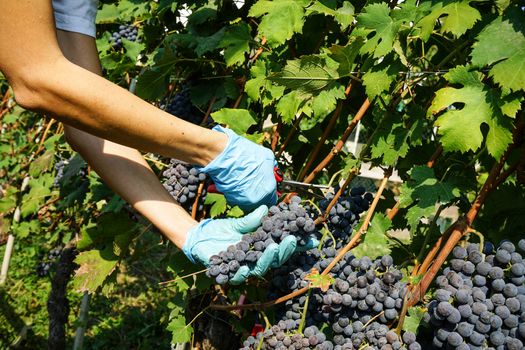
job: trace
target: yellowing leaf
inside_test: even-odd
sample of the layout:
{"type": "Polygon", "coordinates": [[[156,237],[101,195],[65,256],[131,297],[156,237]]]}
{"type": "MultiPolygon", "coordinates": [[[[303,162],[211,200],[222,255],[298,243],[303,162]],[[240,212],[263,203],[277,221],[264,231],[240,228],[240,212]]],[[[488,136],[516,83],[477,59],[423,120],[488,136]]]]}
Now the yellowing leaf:
{"type": "Polygon", "coordinates": [[[329,287],[334,283],[335,279],[329,274],[325,275],[321,275],[317,269],[313,268],[312,270],[304,279],[311,283],[309,284],[310,288],[319,288],[324,292],[328,291],[329,287]]]}

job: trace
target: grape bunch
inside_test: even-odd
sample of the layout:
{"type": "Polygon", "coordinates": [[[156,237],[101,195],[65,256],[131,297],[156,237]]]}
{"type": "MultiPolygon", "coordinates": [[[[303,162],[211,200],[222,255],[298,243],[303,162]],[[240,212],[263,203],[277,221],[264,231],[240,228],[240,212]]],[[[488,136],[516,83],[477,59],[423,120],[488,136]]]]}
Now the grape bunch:
{"type": "MultiPolygon", "coordinates": [[[[365,188],[361,187],[355,187],[349,190],[345,190],[338,199],[336,203],[329,212],[328,223],[331,232],[335,239],[335,246],[338,250],[347,243],[355,225],[359,220],[360,214],[368,209],[373,198],[372,194],[366,192],[365,188]]],[[[319,209],[324,212],[327,208],[334,196],[331,192],[325,198],[319,202],[319,209]]],[[[331,237],[325,240],[326,245],[330,245],[334,244],[331,237]]]]}
{"type": "MultiPolygon", "coordinates": [[[[334,278],[333,283],[325,293],[319,289],[311,290],[309,298],[304,295],[288,301],[277,307],[276,317],[279,322],[285,322],[288,328],[293,329],[298,328],[301,321],[302,313],[306,313],[305,326],[324,324],[330,325],[332,338],[328,339],[329,349],[377,349],[394,350],[403,349],[418,350],[422,348],[413,333],[406,332],[401,339],[388,327],[395,322],[403,306],[403,299],[407,292],[407,285],[402,281],[403,275],[394,265],[392,257],[387,255],[373,260],[366,256],[359,258],[347,252],[331,271],[334,278]]],[[[321,250],[315,249],[294,256],[280,268],[274,270],[270,288],[271,292],[268,298],[273,299],[306,286],[308,282],[305,279],[313,267],[320,272],[331,263],[337,254],[333,247],[325,247],[321,250]]]]}
{"type": "Polygon", "coordinates": [[[259,227],[254,233],[243,235],[241,241],[234,245],[230,245],[226,250],[210,257],[207,275],[215,279],[218,284],[225,284],[231,279],[242,265],[254,265],[261,256],[267,247],[271,244],[279,243],[286,237],[290,235],[296,236],[298,245],[304,245],[312,235],[318,234],[313,219],[304,207],[300,205],[301,198],[297,196],[293,196],[289,205],[283,202],[276,206],[270,207],[268,215],[263,218],[259,227]]]}
{"type": "Polygon", "coordinates": [[[138,28],[132,25],[124,24],[119,25],[118,31],[112,33],[112,35],[109,40],[112,44],[112,47],[117,50],[122,48],[122,39],[125,39],[131,41],[141,42],[141,40],[138,36],[138,28]]]}
{"type": "Polygon", "coordinates": [[[326,340],[326,335],[323,333],[315,326],[306,327],[303,333],[298,333],[290,334],[294,329],[290,324],[283,321],[280,321],[269,329],[263,332],[258,333],[256,337],[250,336],[243,342],[243,346],[239,350],[245,350],[258,349],[261,343],[261,349],[310,349],[314,348],[320,350],[330,350],[334,348],[332,343],[326,340]]]}
{"type": "Polygon", "coordinates": [[[200,172],[197,167],[188,164],[175,159],[170,159],[169,168],[163,172],[163,185],[174,198],[182,207],[191,212],[198,192],[199,184],[204,183],[198,203],[197,211],[202,211],[204,207],[204,202],[207,191],[206,183],[208,178],[207,178],[206,174],[200,172]]]}
{"type": "MultiPolygon", "coordinates": [[[[71,157],[70,159],[61,159],[55,163],[55,167],[56,173],[53,183],[53,187],[59,187],[60,185],[64,185],[64,178],[68,172],[68,167],[73,167],[75,170],[75,177],[83,178],[88,174],[88,170],[87,165],[80,157],[81,156],[76,155],[71,157]]],[[[71,171],[69,169],[70,173],[71,175],[71,171]]]]}
{"type": "Polygon", "coordinates": [[[525,262],[518,250],[525,254],[525,239],[521,239],[517,248],[512,242],[504,241],[496,248],[490,243],[486,244],[482,253],[478,244],[468,244],[466,248],[459,246],[455,247],[448,265],[436,279],[437,289],[433,299],[429,304],[426,319],[433,329],[432,347],[440,349],[523,349],[525,342],[525,262]]]}
{"type": "Polygon", "coordinates": [[[55,176],[53,184],[54,187],[58,187],[62,178],[63,178],[65,168],[68,163],[68,161],[64,159],[61,160],[55,163],[56,176],[55,176]]]}
{"type": "Polygon", "coordinates": [[[160,108],[177,117],[194,124],[199,125],[201,124],[203,117],[197,113],[197,109],[193,105],[191,101],[190,94],[190,90],[189,85],[185,84],[181,91],[177,93],[168,100],[160,104],[160,108]]]}
{"type": "Polygon", "coordinates": [[[62,249],[60,246],[49,251],[48,255],[47,253],[47,258],[41,257],[41,261],[37,264],[36,268],[36,272],[37,276],[42,277],[43,277],[49,274],[50,270],[52,267],[60,257],[62,253],[62,249]]]}

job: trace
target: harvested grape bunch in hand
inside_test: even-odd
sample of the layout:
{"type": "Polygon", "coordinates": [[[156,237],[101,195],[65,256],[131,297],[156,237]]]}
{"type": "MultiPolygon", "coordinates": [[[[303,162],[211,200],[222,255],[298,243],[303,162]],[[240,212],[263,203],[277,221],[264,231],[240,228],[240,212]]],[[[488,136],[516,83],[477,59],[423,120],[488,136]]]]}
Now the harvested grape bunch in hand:
{"type": "Polygon", "coordinates": [[[246,265],[253,267],[263,255],[270,246],[274,246],[286,240],[296,240],[298,248],[310,249],[316,242],[315,238],[318,234],[313,219],[300,203],[302,199],[294,195],[291,200],[290,204],[280,203],[279,205],[270,207],[268,215],[262,218],[261,226],[253,233],[243,235],[241,241],[234,245],[230,245],[226,250],[210,257],[207,275],[215,279],[217,283],[224,284],[234,277],[241,266],[246,265]]]}
{"type": "Polygon", "coordinates": [[[187,210],[191,212],[197,195],[200,183],[204,183],[202,187],[197,210],[202,211],[204,207],[204,202],[206,195],[206,183],[207,178],[206,174],[202,173],[195,167],[191,165],[175,159],[171,159],[169,168],[163,172],[164,182],[163,180],[163,185],[180,205],[187,210]]]}
{"type": "Polygon", "coordinates": [[[112,36],[110,37],[110,41],[112,44],[113,48],[118,49],[122,48],[122,38],[131,41],[135,41],[139,42],[142,41],[138,37],[138,28],[132,25],[122,24],[124,25],[119,25],[118,31],[112,33],[112,36]]]}
{"type": "Polygon", "coordinates": [[[525,240],[521,239],[517,247],[509,241],[504,241],[495,249],[493,244],[487,243],[481,252],[478,244],[469,244],[465,247],[458,246],[454,248],[449,264],[436,279],[437,289],[433,299],[429,304],[426,319],[433,330],[432,347],[440,349],[479,349],[483,348],[500,349],[523,349],[525,345],[525,263],[522,255],[525,251],[525,240]]]}

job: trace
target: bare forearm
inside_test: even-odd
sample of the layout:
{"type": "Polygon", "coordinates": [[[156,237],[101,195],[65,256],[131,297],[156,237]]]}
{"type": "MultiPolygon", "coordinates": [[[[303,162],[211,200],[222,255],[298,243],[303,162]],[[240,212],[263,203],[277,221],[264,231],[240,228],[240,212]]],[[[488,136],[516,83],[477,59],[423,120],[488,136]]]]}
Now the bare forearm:
{"type": "MultiPolygon", "coordinates": [[[[205,129],[179,119],[149,104],[120,87],[89,71],[91,67],[70,62],[63,54],[58,44],[50,1],[38,1],[34,0],[20,1],[11,0],[2,2],[0,14],[0,67],[12,85],[15,92],[15,97],[20,104],[30,109],[43,111],[70,125],[94,135],[140,150],[153,152],[200,165],[206,165],[226,147],[227,138],[224,134],[205,129]]],[[[82,40],[93,40],[89,38],[79,39],[77,34],[70,44],[83,46],[82,40]]]]}
{"type": "Polygon", "coordinates": [[[158,179],[137,150],[108,141],[104,140],[74,128],[66,126],[66,134],[70,142],[83,157],[102,178],[106,184],[122,197],[153,224],[169,239],[178,247],[182,247],[186,238],[186,234],[192,226],[196,225],[196,221],[191,218],[174,200],[161,184],[158,179]]]}
{"type": "MultiPolygon", "coordinates": [[[[161,184],[156,176],[137,150],[94,136],[66,124],[65,131],[68,142],[73,146],[102,178],[106,184],[122,197],[153,224],[169,239],[179,247],[183,246],[188,230],[196,223],[174,200],[161,184]]],[[[61,49],[66,57],[73,62],[96,74],[101,74],[101,70],[94,40],[85,36],[58,30],[57,35],[61,49]]]]}

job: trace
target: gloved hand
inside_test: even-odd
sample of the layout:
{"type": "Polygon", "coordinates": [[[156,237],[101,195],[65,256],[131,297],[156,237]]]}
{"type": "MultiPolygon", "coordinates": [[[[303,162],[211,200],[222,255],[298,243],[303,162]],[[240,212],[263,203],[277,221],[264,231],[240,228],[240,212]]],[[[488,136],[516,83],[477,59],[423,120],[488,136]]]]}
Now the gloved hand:
{"type": "MultiPolygon", "coordinates": [[[[207,266],[211,256],[225,250],[231,245],[238,243],[241,239],[243,234],[255,231],[261,223],[261,219],[267,214],[268,209],[264,204],[251,213],[241,218],[235,219],[231,218],[227,219],[207,219],[202,221],[196,226],[189,231],[185,242],[182,248],[183,251],[193,263],[199,262],[207,266]]],[[[252,276],[263,277],[271,266],[273,268],[280,266],[289,259],[292,254],[297,250],[297,241],[295,236],[291,235],[284,238],[280,244],[274,243],[269,245],[265,250],[255,266],[251,268],[245,265],[240,267],[233,278],[229,280],[231,284],[239,284],[245,281],[248,277],[252,276]]],[[[319,243],[313,240],[305,245],[300,247],[301,250],[311,249],[319,243]]]]}
{"type": "Polygon", "coordinates": [[[262,204],[270,206],[275,204],[277,200],[276,183],[273,170],[276,163],[272,151],[240,136],[231,130],[217,125],[213,130],[225,133],[229,139],[227,145],[221,154],[220,154],[206,166],[199,170],[209,175],[215,184],[217,189],[224,194],[228,203],[232,205],[237,205],[244,210],[250,210],[256,208],[262,204]]]}

